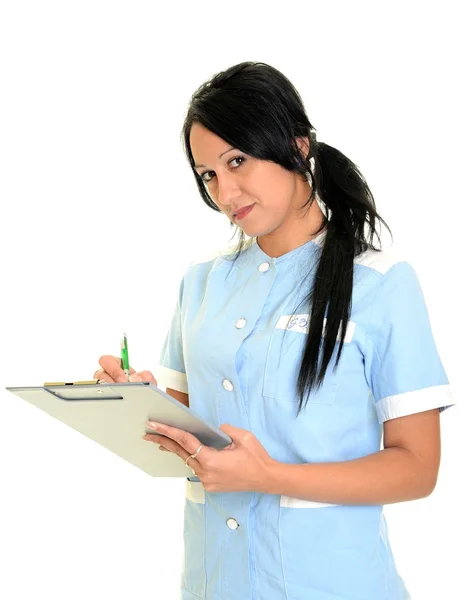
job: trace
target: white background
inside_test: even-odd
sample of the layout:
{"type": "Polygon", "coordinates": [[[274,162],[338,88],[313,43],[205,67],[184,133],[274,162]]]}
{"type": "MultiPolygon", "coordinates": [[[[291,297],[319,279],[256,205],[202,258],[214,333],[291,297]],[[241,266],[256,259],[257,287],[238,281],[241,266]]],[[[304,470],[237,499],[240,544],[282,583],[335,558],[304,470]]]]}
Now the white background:
{"type": "MultiPolygon", "coordinates": [[[[28,2],[4,0],[0,9],[0,98],[1,302],[0,387],[93,377],[101,353],[118,354],[120,333],[128,332],[131,362],[136,369],[153,369],[166,333],[184,268],[197,254],[232,243],[228,221],[203,205],[178,140],[189,97],[200,84],[215,73],[243,60],[261,60],[283,71],[300,91],[319,140],[335,146],[358,164],[373,191],[380,214],[390,223],[395,242],[418,272],[424,290],[439,351],[452,384],[459,389],[459,245],[459,95],[457,91],[459,45],[454,2],[418,3],[289,2],[279,5],[263,2],[192,2],[161,4],[131,1],[28,2]]],[[[178,598],[182,550],[183,480],[154,480],[81,435],[5,391],[0,391],[0,597],[9,600],[37,597],[79,599],[178,598]]],[[[459,407],[442,414],[443,457],[436,491],[427,499],[385,507],[396,563],[415,600],[460,598],[459,560],[459,407]]]]}

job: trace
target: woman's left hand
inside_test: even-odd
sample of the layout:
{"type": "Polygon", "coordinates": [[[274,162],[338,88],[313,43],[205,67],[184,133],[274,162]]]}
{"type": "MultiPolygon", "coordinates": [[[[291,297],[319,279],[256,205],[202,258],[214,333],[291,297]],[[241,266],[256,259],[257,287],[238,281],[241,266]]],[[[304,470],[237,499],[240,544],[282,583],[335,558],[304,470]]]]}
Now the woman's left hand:
{"type": "MultiPolygon", "coordinates": [[[[219,428],[232,439],[232,443],[220,451],[204,445],[197,456],[189,460],[188,464],[196,473],[206,490],[210,492],[252,491],[263,492],[267,489],[267,484],[271,468],[276,462],[269,455],[257,438],[249,431],[226,424],[219,428]]],[[[146,422],[149,428],[154,428],[161,436],[149,433],[143,436],[144,440],[156,443],[162,446],[167,450],[177,454],[184,462],[189,456],[197,451],[201,443],[194,435],[179,429],[158,423],[146,422]]]]}

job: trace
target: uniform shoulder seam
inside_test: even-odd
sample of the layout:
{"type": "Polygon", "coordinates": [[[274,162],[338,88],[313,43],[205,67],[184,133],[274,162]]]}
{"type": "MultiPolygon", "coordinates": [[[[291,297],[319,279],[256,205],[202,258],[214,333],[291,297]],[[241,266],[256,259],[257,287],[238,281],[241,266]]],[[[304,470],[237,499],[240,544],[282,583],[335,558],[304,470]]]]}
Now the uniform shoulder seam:
{"type": "Polygon", "coordinates": [[[391,247],[387,247],[380,250],[376,250],[370,249],[365,251],[354,259],[354,263],[369,269],[379,275],[383,276],[394,266],[399,263],[407,261],[400,251],[391,247]]]}

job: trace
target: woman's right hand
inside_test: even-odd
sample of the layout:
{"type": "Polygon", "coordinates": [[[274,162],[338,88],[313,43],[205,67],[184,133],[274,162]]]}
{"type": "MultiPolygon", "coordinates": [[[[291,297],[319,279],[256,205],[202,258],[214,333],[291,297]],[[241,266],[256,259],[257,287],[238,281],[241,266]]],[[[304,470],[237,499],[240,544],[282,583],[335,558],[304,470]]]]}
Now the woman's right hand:
{"type": "MultiPolygon", "coordinates": [[[[127,378],[121,366],[121,359],[115,356],[105,355],[99,359],[100,369],[95,372],[93,378],[101,380],[108,383],[118,383],[127,382],[127,378]]],[[[142,381],[151,382],[157,386],[157,382],[152,373],[146,370],[137,372],[132,368],[130,366],[130,373],[129,382],[138,382],[142,381]]]]}

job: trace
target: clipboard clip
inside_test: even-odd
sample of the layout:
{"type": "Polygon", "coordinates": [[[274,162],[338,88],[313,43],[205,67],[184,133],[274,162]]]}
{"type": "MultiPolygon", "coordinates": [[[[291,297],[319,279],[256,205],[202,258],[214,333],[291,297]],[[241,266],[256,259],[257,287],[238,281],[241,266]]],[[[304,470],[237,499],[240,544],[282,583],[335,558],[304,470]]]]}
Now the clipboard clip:
{"type": "Polygon", "coordinates": [[[124,400],[123,396],[113,388],[111,384],[103,383],[105,384],[98,383],[98,380],[89,380],[91,381],[68,382],[52,382],[44,384],[43,388],[59,399],[69,401],[80,401],[91,400],[95,401],[108,400],[124,400]]]}
{"type": "Polygon", "coordinates": [[[51,386],[63,386],[84,385],[98,385],[96,384],[104,385],[102,382],[101,384],[99,379],[93,379],[91,380],[82,381],[70,382],[46,382],[44,383],[44,387],[51,386]]]}

